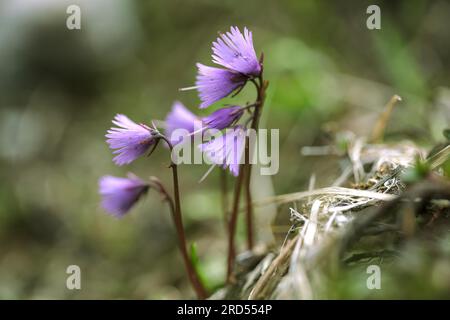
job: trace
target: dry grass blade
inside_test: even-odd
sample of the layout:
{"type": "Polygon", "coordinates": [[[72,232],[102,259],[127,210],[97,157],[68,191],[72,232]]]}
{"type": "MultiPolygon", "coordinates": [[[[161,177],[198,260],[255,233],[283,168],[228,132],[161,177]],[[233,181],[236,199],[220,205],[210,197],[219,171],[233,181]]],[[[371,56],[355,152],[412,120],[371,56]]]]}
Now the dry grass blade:
{"type": "Polygon", "coordinates": [[[371,141],[375,142],[379,142],[383,140],[384,132],[393,109],[396,103],[402,100],[400,96],[396,95],[394,95],[390,100],[387,105],[386,105],[384,110],[377,121],[373,129],[371,137],[371,141]]]}
{"type": "Polygon", "coordinates": [[[278,256],[274,259],[269,267],[265,273],[259,279],[250,293],[248,299],[250,300],[261,299],[265,297],[265,289],[270,281],[273,280],[273,276],[277,269],[279,267],[286,264],[287,261],[289,261],[290,257],[299,236],[298,235],[290,241],[283,249],[278,256]]]}
{"type": "Polygon", "coordinates": [[[427,160],[428,165],[429,163],[431,169],[434,169],[440,166],[445,163],[449,158],[450,160],[450,145],[447,145],[447,146],[429,158],[427,160]]]}
{"type": "Polygon", "coordinates": [[[327,187],[309,191],[299,192],[287,194],[277,196],[261,200],[262,201],[255,202],[255,206],[262,206],[274,203],[278,204],[282,204],[301,200],[305,198],[313,196],[330,195],[339,195],[353,197],[359,197],[371,199],[375,200],[388,201],[395,199],[396,197],[395,195],[371,191],[340,187],[327,187]]]}

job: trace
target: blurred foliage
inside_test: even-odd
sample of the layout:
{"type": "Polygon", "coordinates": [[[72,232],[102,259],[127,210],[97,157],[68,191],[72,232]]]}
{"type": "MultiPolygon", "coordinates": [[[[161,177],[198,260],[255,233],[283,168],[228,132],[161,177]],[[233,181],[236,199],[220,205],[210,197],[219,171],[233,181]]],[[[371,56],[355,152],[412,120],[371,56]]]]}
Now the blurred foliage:
{"type": "Polygon", "coordinates": [[[394,251],[389,254],[374,253],[375,258],[369,258],[365,261],[341,270],[338,274],[330,275],[326,284],[322,298],[335,299],[440,299],[448,299],[450,292],[450,240],[449,235],[441,232],[440,236],[433,239],[420,238],[403,244],[401,251],[394,251]],[[366,284],[367,279],[372,274],[367,271],[370,265],[380,265],[380,274],[381,280],[380,289],[368,290],[366,284]]]}
{"type": "MultiPolygon", "coordinates": [[[[171,298],[194,297],[185,276],[168,210],[156,195],[152,193],[121,221],[104,214],[98,204],[97,179],[104,174],[125,175],[129,170],[141,176],[158,175],[169,187],[171,180],[164,151],[155,152],[151,159],[141,159],[129,167],[117,168],[103,139],[115,113],[124,113],[138,122],[164,118],[174,100],[179,100],[201,115],[211,111],[197,111],[198,99],[195,92],[179,92],[178,88],[192,85],[195,80],[195,62],[210,64],[210,46],[219,30],[227,30],[231,24],[252,29],[257,52],[264,51],[266,76],[271,82],[261,125],[268,128],[280,128],[280,172],[271,179],[276,194],[305,190],[311,172],[321,172],[317,185],[324,186],[336,177],[330,159],[301,157],[301,146],[326,144],[337,131],[353,130],[356,134],[368,135],[375,116],[394,93],[402,96],[403,102],[394,113],[387,134],[388,139],[413,139],[427,147],[442,140],[442,131],[448,127],[450,104],[450,43],[448,39],[450,4],[446,1],[378,1],[382,11],[382,30],[370,31],[365,27],[367,1],[231,1],[215,1],[25,0],[5,0],[0,3],[0,246],[0,298],[171,298]],[[69,31],[65,26],[67,4],[79,4],[82,10],[82,30],[69,31]],[[66,267],[73,264],[80,265],[82,272],[82,291],[66,290],[66,267]]],[[[197,243],[200,264],[211,286],[220,286],[225,270],[226,245],[218,188],[219,171],[215,170],[203,183],[197,183],[207,166],[180,167],[182,198],[189,241],[197,243]]],[[[350,291],[361,282],[350,274],[347,280],[336,286],[337,291],[350,291]]],[[[240,96],[223,102],[244,103],[254,95],[247,87],[240,96]]],[[[393,279],[403,287],[405,274],[393,273],[393,279]]],[[[287,221],[289,212],[279,212],[287,221]]]]}

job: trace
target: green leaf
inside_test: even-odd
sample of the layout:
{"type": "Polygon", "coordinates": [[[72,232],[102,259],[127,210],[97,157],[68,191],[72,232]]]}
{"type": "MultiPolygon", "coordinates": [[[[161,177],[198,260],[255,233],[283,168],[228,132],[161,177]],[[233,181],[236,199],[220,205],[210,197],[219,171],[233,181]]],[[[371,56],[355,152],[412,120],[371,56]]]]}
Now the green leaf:
{"type": "Polygon", "coordinates": [[[450,141],[450,128],[448,128],[444,130],[443,133],[444,137],[448,140],[450,141]]]}
{"type": "Polygon", "coordinates": [[[413,183],[417,182],[421,180],[427,176],[430,170],[429,164],[426,162],[419,160],[421,159],[416,159],[416,163],[415,163],[414,167],[413,167],[406,169],[402,176],[402,180],[407,183],[413,183]]]}
{"type": "Polygon", "coordinates": [[[207,289],[210,289],[210,285],[206,278],[204,271],[200,263],[200,261],[197,254],[197,247],[195,243],[192,243],[190,247],[190,257],[194,268],[200,280],[204,285],[207,289]]]}

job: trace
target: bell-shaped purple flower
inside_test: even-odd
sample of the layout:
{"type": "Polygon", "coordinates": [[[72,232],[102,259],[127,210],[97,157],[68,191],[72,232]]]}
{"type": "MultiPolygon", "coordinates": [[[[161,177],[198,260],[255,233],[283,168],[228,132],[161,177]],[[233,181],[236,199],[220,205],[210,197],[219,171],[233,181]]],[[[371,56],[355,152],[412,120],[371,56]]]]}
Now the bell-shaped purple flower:
{"type": "Polygon", "coordinates": [[[212,163],[222,166],[225,170],[228,166],[233,176],[238,176],[240,163],[241,163],[245,144],[246,132],[242,126],[237,126],[231,129],[227,129],[224,134],[206,143],[199,145],[199,149],[203,152],[212,163]]]}
{"type": "Polygon", "coordinates": [[[212,47],[213,53],[212,57],[214,63],[221,65],[230,70],[250,76],[258,76],[261,72],[261,66],[258,60],[253,46],[252,33],[245,27],[243,35],[237,27],[231,27],[231,30],[225,34],[221,34],[219,38],[214,42],[212,47]]]}
{"type": "Polygon", "coordinates": [[[185,107],[181,102],[176,101],[172,106],[172,108],[170,112],[167,116],[165,121],[166,125],[165,135],[170,141],[174,145],[182,141],[184,137],[177,136],[173,136],[174,131],[178,129],[185,129],[189,133],[193,133],[197,126],[201,126],[201,122],[199,118],[185,107]]]}
{"type": "Polygon", "coordinates": [[[123,217],[133,206],[139,199],[142,195],[146,193],[149,188],[149,184],[137,177],[131,174],[129,174],[127,178],[116,177],[112,176],[104,176],[99,179],[99,192],[102,197],[101,204],[104,210],[110,214],[119,218],[123,217]]]}
{"type": "Polygon", "coordinates": [[[227,96],[237,89],[243,86],[246,82],[247,78],[241,74],[229,70],[206,66],[197,62],[198,72],[195,88],[199,91],[199,96],[201,101],[200,108],[205,108],[217,101],[227,96]]]}
{"type": "Polygon", "coordinates": [[[229,107],[222,108],[203,118],[202,121],[205,127],[212,129],[222,130],[230,126],[234,123],[239,120],[242,115],[243,115],[244,109],[239,106],[233,106],[229,107]]]}
{"type": "Polygon", "coordinates": [[[113,153],[118,155],[113,160],[119,166],[130,163],[148,151],[151,145],[153,145],[156,141],[154,133],[154,130],[142,124],[137,124],[124,115],[118,114],[112,122],[119,128],[114,127],[109,130],[106,135],[108,146],[115,151],[113,153]]]}

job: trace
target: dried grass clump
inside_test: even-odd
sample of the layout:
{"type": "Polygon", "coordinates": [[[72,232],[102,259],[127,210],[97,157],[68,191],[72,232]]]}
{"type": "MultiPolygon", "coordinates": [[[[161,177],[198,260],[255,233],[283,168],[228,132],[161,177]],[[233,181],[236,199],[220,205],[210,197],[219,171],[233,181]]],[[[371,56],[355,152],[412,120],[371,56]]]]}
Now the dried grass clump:
{"type": "MultiPolygon", "coordinates": [[[[220,292],[215,298],[250,299],[310,299],[327,297],[326,290],[330,277],[344,264],[349,264],[376,259],[382,260],[396,254],[391,248],[399,237],[408,238],[415,234],[417,227],[417,215],[425,216],[423,225],[430,226],[446,212],[447,216],[450,210],[450,186],[446,180],[440,177],[439,166],[450,158],[450,149],[448,145],[438,152],[427,158],[424,150],[411,142],[403,142],[392,145],[372,142],[381,140],[383,125],[377,123],[370,144],[363,138],[357,138],[351,135],[347,142],[347,152],[343,156],[349,160],[348,165],[330,187],[314,189],[315,176],[311,178],[310,190],[277,196],[255,203],[256,206],[290,204],[291,227],[282,246],[277,253],[273,252],[255,254],[251,271],[239,273],[237,283],[220,292]],[[416,165],[420,160],[432,171],[429,176],[418,183],[407,186],[403,178],[403,173],[416,165]],[[370,248],[366,247],[356,252],[351,252],[351,248],[364,242],[364,238],[369,238],[372,242],[370,248]]],[[[307,147],[307,154],[336,154],[333,146],[314,151],[314,147],[307,147]]],[[[397,99],[395,95],[386,108],[390,110],[397,99]]],[[[381,121],[388,121],[384,113],[381,121]]]]}
{"type": "MultiPolygon", "coordinates": [[[[326,286],[323,274],[339,267],[342,262],[348,263],[365,259],[382,258],[391,251],[385,248],[374,252],[361,252],[344,259],[347,250],[364,235],[382,235],[386,232],[400,231],[404,236],[413,233],[415,215],[413,207],[424,207],[427,201],[442,197],[448,206],[450,197],[450,187],[443,182],[423,183],[406,192],[401,173],[415,164],[417,158],[424,159],[424,151],[410,143],[403,143],[391,146],[385,145],[369,145],[356,141],[349,149],[348,155],[352,159],[351,166],[343,171],[353,173],[344,178],[337,179],[343,184],[353,185],[353,188],[333,187],[318,189],[275,197],[264,202],[292,203],[290,210],[292,225],[290,234],[294,234],[283,246],[278,254],[266,268],[247,296],[248,299],[311,299],[323,296],[323,291],[326,286]],[[396,218],[396,223],[383,222],[382,218],[394,214],[399,206],[406,206],[407,215],[403,213],[403,219],[396,218]]],[[[432,168],[442,161],[442,157],[448,158],[449,146],[440,156],[427,159],[432,168]]]]}

